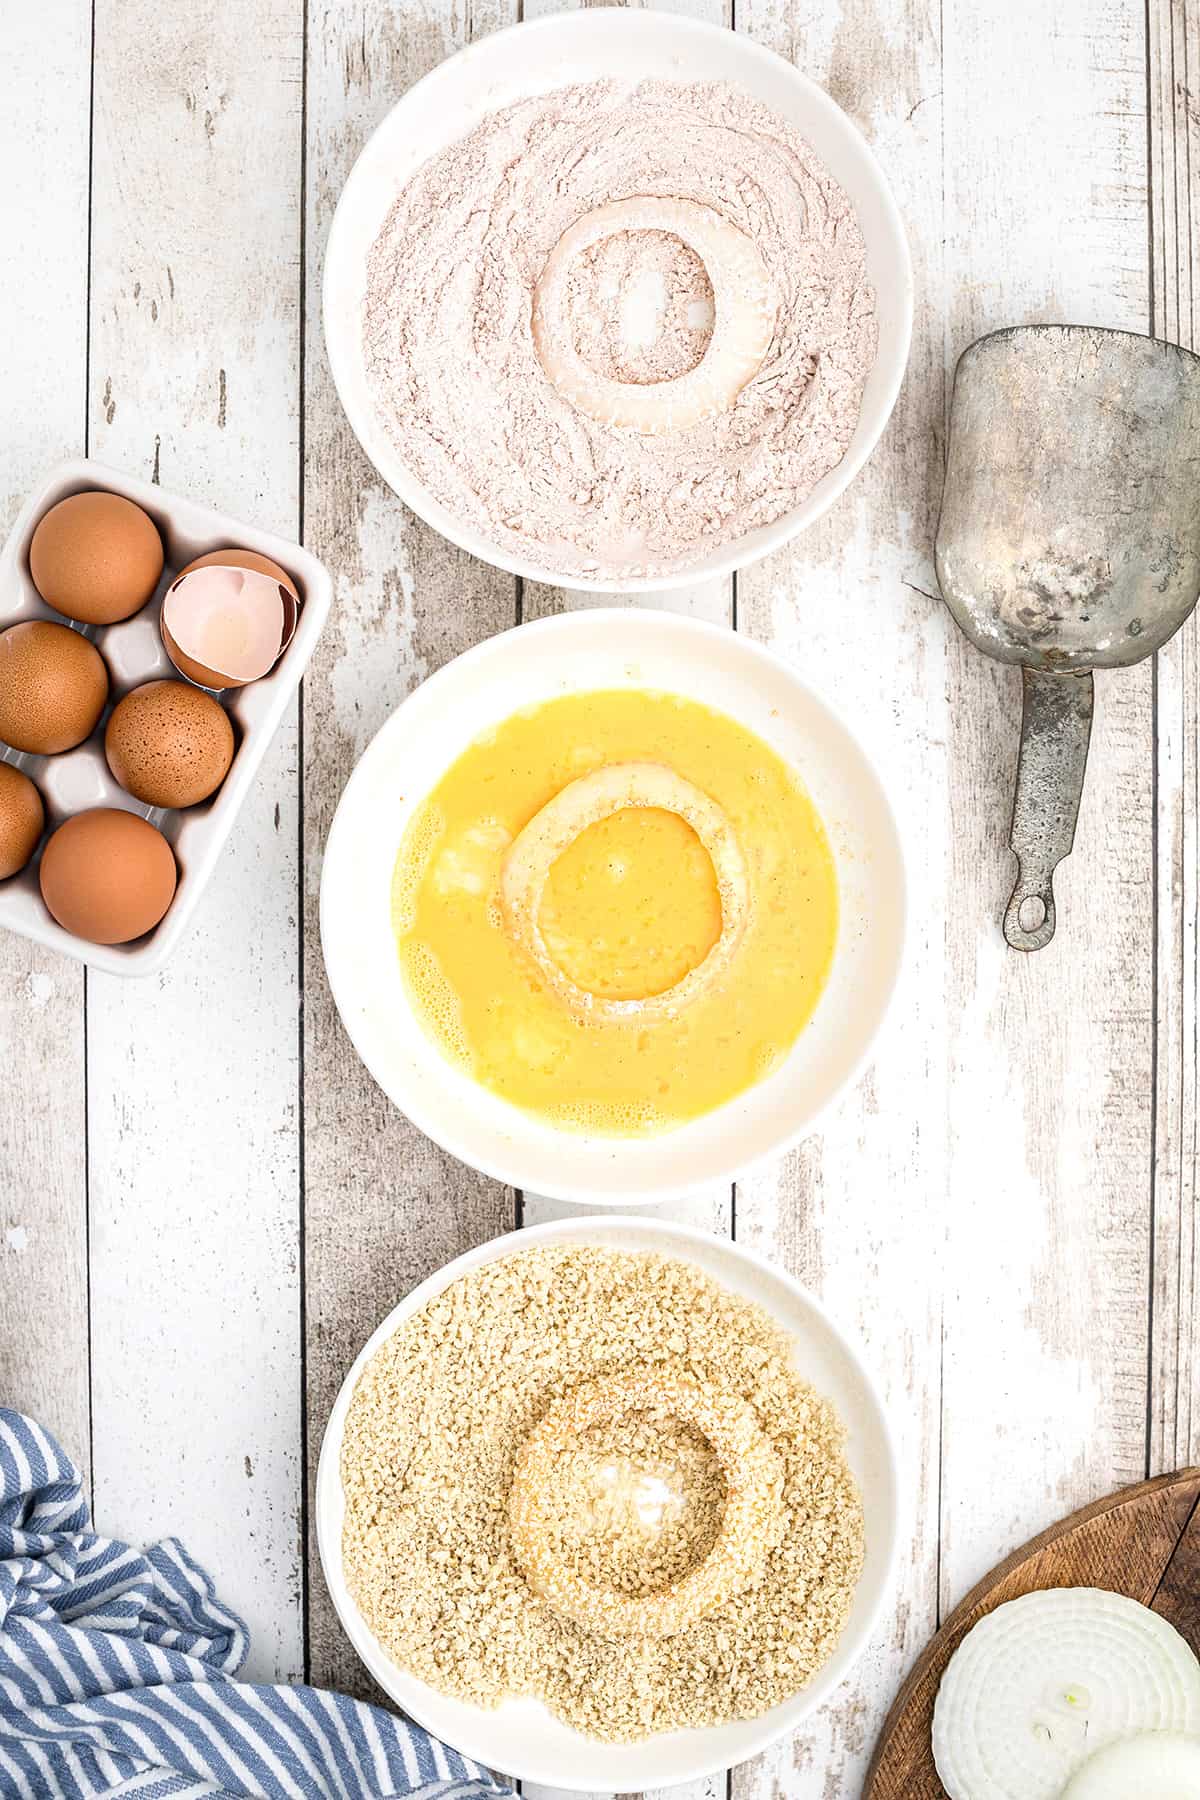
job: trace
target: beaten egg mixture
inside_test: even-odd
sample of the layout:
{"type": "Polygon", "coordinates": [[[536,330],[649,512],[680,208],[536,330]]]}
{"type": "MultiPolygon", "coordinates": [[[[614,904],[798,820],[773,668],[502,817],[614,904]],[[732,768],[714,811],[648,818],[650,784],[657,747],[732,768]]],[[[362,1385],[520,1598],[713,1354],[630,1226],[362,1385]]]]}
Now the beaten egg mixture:
{"type": "Polygon", "coordinates": [[[393,919],[402,972],[416,1014],[447,1057],[500,1097],[557,1125],[614,1135],[637,1135],[676,1126],[714,1109],[769,1073],[794,1042],[816,1006],[832,961],[838,914],[836,874],[823,824],[794,772],[760,738],[737,722],[699,703],[668,693],[618,690],[573,694],[522,710],[471,743],[418,808],[400,846],[393,882],[393,919]],[[748,904],[733,956],[681,1006],[640,1014],[635,1002],[667,993],[708,959],[727,925],[713,862],[690,824],[676,812],[632,804],[582,828],[552,864],[537,909],[542,944],[574,988],[599,1000],[634,1003],[596,1017],[566,1003],[513,934],[500,901],[501,874],[515,838],[567,785],[604,767],[660,764],[699,789],[724,812],[744,861],[748,904]]]}

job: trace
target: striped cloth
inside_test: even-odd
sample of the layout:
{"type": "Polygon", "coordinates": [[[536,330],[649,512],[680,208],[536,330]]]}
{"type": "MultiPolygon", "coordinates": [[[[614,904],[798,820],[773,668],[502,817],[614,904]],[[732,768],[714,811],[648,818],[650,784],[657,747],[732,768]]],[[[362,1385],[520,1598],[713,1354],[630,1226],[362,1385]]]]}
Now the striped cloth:
{"type": "Polygon", "coordinates": [[[248,1653],[248,1633],[242,1621],[216,1598],[211,1581],[175,1539],[140,1551],[94,1534],[77,1472],[52,1438],[28,1416],[0,1407],[0,1797],[24,1800],[81,1800],[94,1795],[180,1800],[234,1796],[270,1800],[371,1800],[418,1794],[422,1800],[494,1800],[506,1792],[486,1772],[385,1711],[305,1686],[253,1686],[233,1679],[248,1653]]]}

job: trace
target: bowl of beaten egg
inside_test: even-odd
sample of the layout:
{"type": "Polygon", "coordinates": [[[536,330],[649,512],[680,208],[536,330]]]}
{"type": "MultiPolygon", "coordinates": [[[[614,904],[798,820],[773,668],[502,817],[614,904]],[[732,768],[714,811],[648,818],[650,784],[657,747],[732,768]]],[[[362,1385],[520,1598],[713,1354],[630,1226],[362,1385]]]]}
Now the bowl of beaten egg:
{"type": "Polygon", "coordinates": [[[737,1175],[797,1142],[863,1066],[896,984],[904,935],[904,874],[896,823],[879,779],[847,726],[777,657],[730,631],[663,611],[606,609],[562,615],[519,627],[473,648],[423,684],[388,720],[353,771],[328,836],[321,891],[321,936],[333,995],[355,1048],[384,1091],[437,1144],[485,1174],[526,1191],[582,1204],[658,1202],[737,1175]]]}

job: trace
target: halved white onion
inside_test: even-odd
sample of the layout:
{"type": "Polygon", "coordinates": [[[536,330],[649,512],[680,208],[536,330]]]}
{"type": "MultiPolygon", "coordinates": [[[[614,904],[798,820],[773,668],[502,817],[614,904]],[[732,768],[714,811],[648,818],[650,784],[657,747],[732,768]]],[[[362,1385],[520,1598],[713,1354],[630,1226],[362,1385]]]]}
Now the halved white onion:
{"type": "Polygon", "coordinates": [[[681,199],[640,196],[604,204],[581,217],[559,239],[535,288],[531,323],[534,344],[546,376],[576,409],[603,425],[653,435],[682,431],[730,408],[761,366],[775,333],[776,305],[766,266],[752,240],[712,208],[681,199]],[[576,348],[567,313],[567,285],[572,264],[583,251],[618,232],[656,229],[676,236],[703,261],[714,293],[714,326],[705,354],[693,370],[661,383],[623,383],[600,374],[586,363],[576,348]]]}
{"type": "Polygon", "coordinates": [[[1113,1742],[1146,1730],[1200,1734],[1200,1663],[1177,1631],[1166,1621],[1129,1597],[1091,1587],[1037,1591],[1000,1606],[973,1626],[949,1662],[936,1700],[932,1736],[935,1765],[950,1800],[1059,1800],[1066,1783],[1091,1754],[1113,1742]]]}
{"type": "Polygon", "coordinates": [[[1089,1758],[1069,1782],[1061,1800],[1200,1800],[1200,1738],[1165,1732],[1148,1732],[1114,1743],[1089,1758]]]}
{"type": "Polygon", "coordinates": [[[565,785],[527,822],[508,850],[501,867],[500,906],[511,935],[532,959],[546,981],[572,1009],[591,1018],[634,1019],[676,1015],[726,970],[743,936],[750,910],[749,880],[738,840],[726,813],[708,795],[668,766],[644,761],[608,765],[565,785]],[[722,933],[702,961],[673,986],[654,995],[627,1000],[606,999],[579,988],[554,961],[543,939],[539,917],[543,893],[552,865],[584,830],[623,809],[647,806],[676,813],[692,827],[712,862],[722,909],[722,933]]]}

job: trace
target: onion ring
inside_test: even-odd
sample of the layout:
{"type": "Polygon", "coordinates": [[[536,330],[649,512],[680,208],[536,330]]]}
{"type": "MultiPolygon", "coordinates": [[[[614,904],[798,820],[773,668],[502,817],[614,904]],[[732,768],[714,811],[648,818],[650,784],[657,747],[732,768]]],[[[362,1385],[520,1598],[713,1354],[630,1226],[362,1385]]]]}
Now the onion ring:
{"type": "Polygon", "coordinates": [[[546,376],[571,405],[600,424],[652,436],[682,431],[730,408],[763,363],[775,332],[776,308],[769,276],[759,251],[749,237],[712,208],[689,200],[644,196],[615,201],[593,209],[568,228],[554,248],[535,287],[531,326],[535,348],[546,376]],[[715,321],[705,354],[694,368],[673,379],[657,383],[623,383],[598,374],[578,353],[566,314],[569,269],[581,252],[618,232],[650,229],[674,234],[702,260],[713,288],[715,321]]]}
{"type": "Polygon", "coordinates": [[[509,1493],[509,1522],[514,1553],[533,1591],[553,1610],[598,1635],[611,1638],[675,1636],[759,1579],[781,1514],[782,1474],[779,1460],[750,1407],[733,1393],[706,1390],[695,1382],[645,1364],[618,1375],[579,1385],[553,1404],[522,1445],[509,1493]],[[720,1463],[728,1490],[722,1528],[707,1557],[680,1580],[654,1593],[635,1596],[599,1589],[581,1579],[547,1543],[549,1475],[556,1461],[575,1447],[582,1431],[637,1410],[672,1416],[696,1427],[710,1443],[720,1463]]]}
{"type": "Polygon", "coordinates": [[[640,1019],[676,1014],[723,974],[740,944],[750,913],[749,882],[740,846],[726,814],[703,791],[666,766],[646,761],[607,765],[566,785],[533,816],[508,848],[501,867],[500,896],[502,912],[513,938],[526,950],[544,978],[572,1008],[591,1018],[640,1019]],[[603,998],[578,987],[552,958],[542,935],[539,919],[542,896],[553,863],[584,830],[619,811],[634,807],[650,807],[675,813],[691,826],[712,861],[722,909],[722,933],[705,957],[677,983],[655,995],[625,1000],[603,998]]]}

